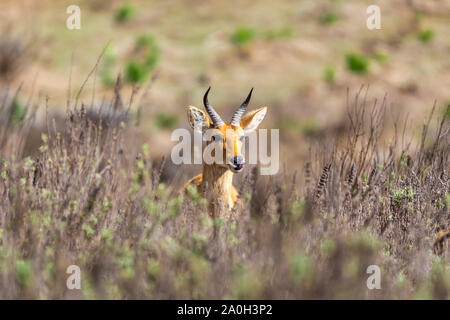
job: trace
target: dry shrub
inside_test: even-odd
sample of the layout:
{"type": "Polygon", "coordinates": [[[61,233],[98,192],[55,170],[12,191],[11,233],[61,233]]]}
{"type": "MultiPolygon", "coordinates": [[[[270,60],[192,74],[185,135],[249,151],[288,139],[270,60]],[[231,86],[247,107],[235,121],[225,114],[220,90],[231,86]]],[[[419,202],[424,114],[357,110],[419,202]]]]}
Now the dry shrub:
{"type": "Polygon", "coordinates": [[[444,118],[434,131],[430,120],[425,125],[419,147],[401,143],[397,133],[386,147],[382,142],[386,101],[369,103],[363,88],[348,106],[348,136],[331,144],[312,148],[310,160],[292,176],[287,169],[273,177],[260,176],[257,167],[247,172],[239,189],[242,201],[235,210],[237,219],[212,219],[207,212],[205,199],[193,189],[183,199],[172,187],[161,182],[164,160],[157,167],[150,157],[151,147],[123,137],[132,125],[124,122],[117,126],[99,126],[87,116],[86,108],[69,109],[60,132],[51,126],[43,137],[39,153],[31,157],[22,157],[22,147],[28,125],[28,117],[14,124],[7,120],[8,130],[2,126],[0,152],[0,298],[27,298],[38,299],[82,297],[103,299],[262,298],[273,299],[322,298],[425,298],[448,299],[450,295],[450,277],[447,252],[438,257],[431,252],[435,233],[450,221],[448,168],[449,124],[444,118]],[[82,273],[81,291],[66,289],[66,268],[72,264],[79,265],[82,273]],[[379,265],[382,276],[382,290],[368,290],[366,285],[368,265],[379,265]]]}

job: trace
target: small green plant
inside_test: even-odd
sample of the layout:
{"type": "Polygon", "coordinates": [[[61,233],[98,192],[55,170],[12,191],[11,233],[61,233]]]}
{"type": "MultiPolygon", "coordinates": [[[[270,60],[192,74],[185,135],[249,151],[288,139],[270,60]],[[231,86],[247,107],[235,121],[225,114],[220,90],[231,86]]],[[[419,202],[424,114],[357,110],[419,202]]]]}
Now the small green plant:
{"type": "Polygon", "coordinates": [[[150,72],[154,70],[159,60],[159,48],[154,37],[148,34],[144,34],[137,38],[135,46],[139,55],[143,57],[139,58],[135,57],[128,61],[127,65],[125,69],[125,81],[132,83],[141,83],[148,79],[150,72]]]}
{"type": "Polygon", "coordinates": [[[324,25],[329,25],[333,24],[339,20],[339,16],[335,13],[333,11],[329,11],[327,10],[322,13],[319,18],[319,22],[324,25]]]}
{"type": "Polygon", "coordinates": [[[418,39],[423,43],[428,43],[432,41],[434,39],[435,35],[435,31],[432,29],[422,29],[418,34],[418,39]]]}
{"type": "Polygon", "coordinates": [[[181,206],[183,199],[183,197],[179,196],[179,197],[171,199],[168,204],[168,210],[169,216],[174,217],[178,215],[179,215],[181,206]]]}
{"type": "Polygon", "coordinates": [[[24,105],[20,100],[16,99],[15,100],[13,103],[14,113],[13,111],[12,120],[13,124],[16,124],[22,121],[26,113],[26,110],[24,105]]]}
{"type": "Polygon", "coordinates": [[[238,27],[234,32],[231,37],[231,41],[234,45],[239,46],[244,46],[248,45],[255,40],[256,36],[256,30],[250,27],[238,27]]]}
{"type": "Polygon", "coordinates": [[[31,285],[33,278],[33,273],[32,268],[29,262],[25,260],[18,260],[17,262],[16,260],[15,270],[16,278],[19,284],[24,287],[28,287],[31,285]]]}
{"type": "Polygon", "coordinates": [[[159,48],[154,37],[148,34],[145,34],[138,37],[136,43],[136,48],[140,50],[145,50],[145,57],[143,62],[145,67],[150,71],[154,69],[157,64],[159,60],[159,55],[160,53],[159,48]]]}
{"type": "Polygon", "coordinates": [[[136,60],[132,60],[127,63],[127,65],[125,69],[125,79],[127,82],[134,83],[139,83],[144,82],[147,78],[148,73],[144,65],[136,60]]]}
{"type": "Polygon", "coordinates": [[[415,193],[412,187],[413,186],[409,186],[407,194],[407,197],[410,198],[408,199],[412,201],[414,199],[415,193]]]}
{"type": "Polygon", "coordinates": [[[348,53],[346,56],[347,69],[354,73],[360,74],[364,74],[368,73],[369,69],[370,63],[368,58],[362,54],[352,52],[354,53],[348,53]]]}
{"type": "Polygon", "coordinates": [[[399,165],[403,167],[406,166],[407,166],[408,162],[408,160],[409,156],[406,153],[402,152],[399,165]]]}
{"type": "Polygon", "coordinates": [[[152,279],[156,279],[160,276],[161,270],[162,269],[160,264],[159,261],[150,258],[150,259],[147,260],[147,275],[152,279]]]}
{"type": "Polygon", "coordinates": [[[394,191],[392,198],[395,203],[400,203],[404,200],[405,196],[405,191],[402,189],[398,189],[394,191]]]}
{"type": "Polygon", "coordinates": [[[120,7],[117,11],[115,15],[115,18],[116,22],[121,23],[123,23],[129,21],[133,18],[135,14],[135,8],[128,4],[124,4],[124,5],[120,7]]]}
{"type": "Polygon", "coordinates": [[[409,187],[404,189],[400,188],[395,190],[392,195],[392,199],[395,205],[396,204],[401,204],[401,203],[414,200],[415,193],[412,187],[410,185],[409,187]]]}
{"type": "Polygon", "coordinates": [[[200,196],[197,189],[193,184],[190,184],[186,186],[186,190],[189,197],[193,200],[197,200],[200,196]]]}

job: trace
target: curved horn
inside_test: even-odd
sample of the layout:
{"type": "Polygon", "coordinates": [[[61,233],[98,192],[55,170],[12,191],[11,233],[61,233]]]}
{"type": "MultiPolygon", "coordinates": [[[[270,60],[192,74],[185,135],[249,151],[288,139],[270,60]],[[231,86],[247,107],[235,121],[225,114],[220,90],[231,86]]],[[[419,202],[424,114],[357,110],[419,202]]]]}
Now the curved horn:
{"type": "Polygon", "coordinates": [[[212,87],[209,87],[204,96],[203,99],[204,106],[213,123],[214,126],[217,127],[223,125],[224,123],[217,112],[214,109],[209,103],[208,98],[208,94],[211,88],[212,87]]]}
{"type": "Polygon", "coordinates": [[[253,88],[250,91],[250,92],[245,100],[241,105],[235,112],[233,115],[231,122],[231,125],[238,126],[240,126],[240,121],[249,103],[252,94],[253,88]]]}

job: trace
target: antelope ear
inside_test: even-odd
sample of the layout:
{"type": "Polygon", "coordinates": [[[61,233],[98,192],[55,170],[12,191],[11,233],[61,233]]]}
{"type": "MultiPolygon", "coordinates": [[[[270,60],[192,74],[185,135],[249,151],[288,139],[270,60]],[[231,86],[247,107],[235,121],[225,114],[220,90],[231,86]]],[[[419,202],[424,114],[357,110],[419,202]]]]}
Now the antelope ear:
{"type": "Polygon", "coordinates": [[[267,111],[267,107],[262,107],[262,108],[254,110],[254,111],[248,113],[241,119],[240,124],[246,134],[247,133],[256,130],[260,123],[261,123],[265,116],[267,111]]]}
{"type": "Polygon", "coordinates": [[[187,114],[189,123],[191,127],[194,131],[203,132],[201,131],[205,128],[209,128],[210,124],[210,122],[209,118],[205,112],[196,107],[192,106],[188,106],[187,109],[187,114]]]}

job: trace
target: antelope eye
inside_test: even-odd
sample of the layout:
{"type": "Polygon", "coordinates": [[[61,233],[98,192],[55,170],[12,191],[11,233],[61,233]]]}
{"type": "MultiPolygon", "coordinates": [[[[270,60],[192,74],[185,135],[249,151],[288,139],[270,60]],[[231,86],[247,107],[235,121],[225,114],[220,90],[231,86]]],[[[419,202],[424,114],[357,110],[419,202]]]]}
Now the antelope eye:
{"type": "Polygon", "coordinates": [[[223,138],[219,135],[213,135],[212,137],[212,141],[221,141],[222,139],[223,138]]]}

